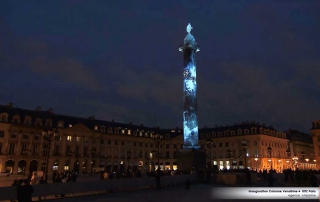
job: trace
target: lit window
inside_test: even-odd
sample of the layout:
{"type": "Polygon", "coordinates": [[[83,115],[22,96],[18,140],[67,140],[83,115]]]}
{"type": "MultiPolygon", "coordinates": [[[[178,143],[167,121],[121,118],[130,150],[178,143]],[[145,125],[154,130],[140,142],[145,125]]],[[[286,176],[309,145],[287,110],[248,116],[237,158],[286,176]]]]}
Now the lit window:
{"type": "Polygon", "coordinates": [[[121,134],[125,134],[125,130],[121,130],[121,134]]]}
{"type": "Polygon", "coordinates": [[[94,126],[94,130],[98,130],[98,126],[94,126]]]}
{"type": "Polygon", "coordinates": [[[128,135],[131,135],[131,130],[128,130],[128,135]]]}
{"type": "Polygon", "coordinates": [[[77,136],[76,138],[76,142],[80,142],[80,137],[77,136]]]}
{"type": "Polygon", "coordinates": [[[72,124],[69,124],[69,127],[72,127],[72,124]]]}
{"type": "Polygon", "coordinates": [[[67,141],[71,141],[72,139],[72,137],[71,136],[67,136],[67,141]]]}

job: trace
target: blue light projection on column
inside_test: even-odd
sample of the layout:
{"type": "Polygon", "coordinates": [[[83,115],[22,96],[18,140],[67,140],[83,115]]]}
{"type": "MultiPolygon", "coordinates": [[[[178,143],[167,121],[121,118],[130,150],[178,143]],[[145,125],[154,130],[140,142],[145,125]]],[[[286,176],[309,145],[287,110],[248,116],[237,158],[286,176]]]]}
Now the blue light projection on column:
{"type": "Polygon", "coordinates": [[[192,28],[189,22],[186,29],[188,33],[184,40],[184,45],[181,45],[179,49],[180,52],[183,52],[184,57],[183,86],[183,103],[184,101],[183,110],[183,123],[184,139],[184,143],[183,148],[199,149],[200,147],[198,144],[198,129],[197,106],[197,98],[196,94],[197,90],[196,75],[196,70],[195,53],[200,51],[198,44],[195,42],[195,38],[190,33],[192,28]]]}

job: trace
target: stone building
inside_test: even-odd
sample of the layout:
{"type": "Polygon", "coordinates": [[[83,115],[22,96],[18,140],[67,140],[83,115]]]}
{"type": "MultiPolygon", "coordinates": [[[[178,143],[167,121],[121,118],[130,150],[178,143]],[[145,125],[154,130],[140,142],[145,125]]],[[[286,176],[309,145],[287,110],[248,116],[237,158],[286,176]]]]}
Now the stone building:
{"type": "Polygon", "coordinates": [[[203,148],[206,148],[208,161],[215,165],[220,169],[228,168],[237,169],[241,169],[246,166],[252,169],[276,169],[278,172],[291,166],[285,162],[289,159],[286,152],[288,148],[289,142],[286,136],[286,133],[277,131],[271,126],[265,126],[265,124],[261,124],[251,121],[253,122],[244,122],[230,126],[223,126],[211,128],[205,128],[201,130],[200,137],[200,141],[203,148]]]}
{"type": "MultiPolygon", "coordinates": [[[[145,172],[159,168],[163,170],[177,170],[176,155],[183,145],[183,132],[181,128],[169,129],[161,129],[157,127],[147,127],[141,124],[139,125],[118,123],[113,120],[109,121],[98,120],[93,116],[84,118],[55,114],[52,109],[44,110],[38,107],[34,110],[16,108],[11,104],[0,106],[0,172],[21,173],[26,174],[36,171],[48,171],[49,175],[54,171],[64,171],[71,170],[81,173],[88,173],[106,170],[112,171],[130,169],[145,172]],[[157,144],[158,137],[162,137],[161,142],[157,144]]],[[[309,146],[297,147],[299,142],[293,139],[288,139],[288,133],[276,131],[273,127],[255,122],[244,122],[236,125],[199,129],[199,144],[207,153],[208,166],[216,165],[219,169],[227,168],[240,169],[246,166],[253,169],[275,169],[279,171],[292,166],[286,150],[291,149],[293,153],[305,151],[305,158],[311,158],[311,152],[309,146]]],[[[315,160],[320,153],[317,149],[315,160]]],[[[318,143],[314,145],[315,149],[319,147],[318,143]]]]}

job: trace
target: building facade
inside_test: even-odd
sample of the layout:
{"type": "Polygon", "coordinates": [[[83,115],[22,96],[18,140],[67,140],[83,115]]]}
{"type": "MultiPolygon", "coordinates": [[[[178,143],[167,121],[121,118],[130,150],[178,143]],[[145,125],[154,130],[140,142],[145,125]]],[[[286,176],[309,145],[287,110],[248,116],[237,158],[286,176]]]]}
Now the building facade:
{"type": "Polygon", "coordinates": [[[319,170],[320,168],[320,120],[319,120],[312,122],[312,129],[311,127],[310,131],[312,135],[313,142],[314,154],[314,160],[316,163],[316,169],[319,170]]]}
{"type": "Polygon", "coordinates": [[[202,147],[206,148],[208,160],[211,164],[215,165],[220,169],[243,169],[245,166],[251,169],[258,169],[256,170],[265,169],[274,169],[279,172],[293,166],[287,163],[288,158],[286,152],[289,146],[289,141],[286,136],[287,133],[276,131],[272,126],[268,127],[263,124],[259,124],[258,122],[245,122],[233,125],[233,126],[229,126],[210,128],[206,128],[202,129],[202,133],[200,135],[202,147]]]}
{"type": "Polygon", "coordinates": [[[302,169],[316,169],[316,162],[313,143],[312,137],[310,134],[306,133],[296,130],[288,129],[290,130],[285,131],[290,142],[290,152],[288,153],[290,162],[293,162],[297,168],[302,169]]]}
{"type": "Polygon", "coordinates": [[[10,104],[7,106],[0,106],[0,166],[1,172],[8,171],[13,174],[22,173],[29,173],[35,171],[45,171],[48,159],[48,172],[72,170],[81,173],[89,173],[95,171],[105,170],[130,169],[151,170],[157,168],[159,164],[162,169],[172,170],[177,168],[174,156],[174,151],[182,147],[183,141],[173,145],[171,139],[177,136],[181,135],[182,131],[166,130],[161,130],[157,128],[144,127],[143,125],[137,126],[130,123],[126,124],[96,120],[92,117],[86,118],[81,118],[54,114],[52,109],[43,112],[39,106],[36,110],[17,109],[10,104]],[[162,135],[163,139],[159,145],[159,150],[162,155],[158,157],[156,154],[158,151],[158,146],[154,140],[154,135],[162,135]],[[43,131],[52,131],[58,131],[58,136],[51,134],[50,141],[43,135],[43,131]]]}
{"type": "MultiPolygon", "coordinates": [[[[157,127],[147,127],[130,123],[126,124],[109,121],[96,120],[94,116],[83,118],[54,114],[52,109],[43,111],[39,106],[34,110],[15,108],[10,104],[5,106],[0,106],[0,171],[4,172],[28,174],[34,171],[46,171],[50,174],[54,171],[74,171],[80,173],[88,173],[106,170],[110,171],[130,169],[144,172],[156,170],[159,166],[161,170],[177,170],[176,155],[183,146],[184,138],[182,128],[170,129],[161,129],[157,127]],[[159,144],[154,140],[161,136],[162,138],[159,144]]],[[[245,122],[231,126],[224,126],[199,129],[199,144],[207,153],[208,166],[216,165],[220,169],[241,169],[247,167],[254,169],[274,169],[278,171],[293,167],[291,159],[287,153],[288,149],[292,150],[292,155],[304,151],[305,157],[311,160],[310,146],[299,147],[296,140],[288,139],[288,133],[276,131],[275,129],[256,122],[245,122]]],[[[318,158],[319,150],[314,159],[318,158]]],[[[315,149],[320,145],[314,144],[315,149]]]]}

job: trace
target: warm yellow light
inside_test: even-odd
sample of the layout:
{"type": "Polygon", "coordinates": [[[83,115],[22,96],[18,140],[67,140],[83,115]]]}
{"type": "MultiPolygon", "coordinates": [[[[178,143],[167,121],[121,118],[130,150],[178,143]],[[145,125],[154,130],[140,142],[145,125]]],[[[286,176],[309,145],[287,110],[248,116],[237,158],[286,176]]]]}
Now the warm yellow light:
{"type": "Polygon", "coordinates": [[[253,159],[256,161],[258,161],[258,158],[253,159]]]}
{"type": "Polygon", "coordinates": [[[281,161],[279,158],[278,162],[280,163],[281,161]]]}
{"type": "Polygon", "coordinates": [[[268,159],[269,162],[271,162],[271,159],[268,159]]]}
{"type": "Polygon", "coordinates": [[[310,159],[305,159],[306,162],[310,161],[308,160],[310,159]]]}
{"type": "Polygon", "coordinates": [[[289,163],[289,160],[288,160],[285,162],[289,163]]]}

